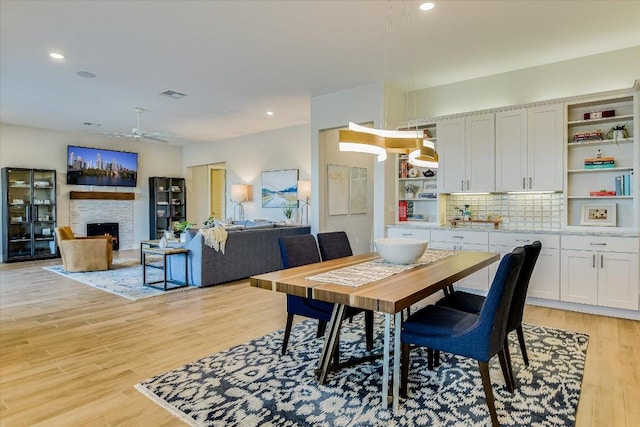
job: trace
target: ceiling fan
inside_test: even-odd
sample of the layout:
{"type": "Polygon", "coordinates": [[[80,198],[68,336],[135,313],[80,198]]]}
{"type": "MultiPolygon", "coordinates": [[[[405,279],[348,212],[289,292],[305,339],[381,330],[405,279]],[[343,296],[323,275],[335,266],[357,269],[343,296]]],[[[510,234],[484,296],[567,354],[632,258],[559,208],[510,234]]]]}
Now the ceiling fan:
{"type": "Polygon", "coordinates": [[[137,107],[134,109],[137,115],[137,125],[133,127],[130,133],[114,132],[96,132],[106,135],[116,137],[125,137],[134,138],[135,140],[139,140],[142,138],[159,142],[166,143],[170,142],[166,139],[171,135],[157,132],[146,132],[141,123],[141,115],[144,110],[142,107],[137,107]]]}

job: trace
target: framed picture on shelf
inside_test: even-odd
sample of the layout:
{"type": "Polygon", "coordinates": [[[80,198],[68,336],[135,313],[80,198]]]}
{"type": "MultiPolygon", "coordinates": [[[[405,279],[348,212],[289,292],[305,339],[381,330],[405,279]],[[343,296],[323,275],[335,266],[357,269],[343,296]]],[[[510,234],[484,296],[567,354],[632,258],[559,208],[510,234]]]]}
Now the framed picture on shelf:
{"type": "Polygon", "coordinates": [[[581,214],[580,225],[591,226],[616,226],[616,203],[600,203],[584,202],[581,207],[581,214]]]}

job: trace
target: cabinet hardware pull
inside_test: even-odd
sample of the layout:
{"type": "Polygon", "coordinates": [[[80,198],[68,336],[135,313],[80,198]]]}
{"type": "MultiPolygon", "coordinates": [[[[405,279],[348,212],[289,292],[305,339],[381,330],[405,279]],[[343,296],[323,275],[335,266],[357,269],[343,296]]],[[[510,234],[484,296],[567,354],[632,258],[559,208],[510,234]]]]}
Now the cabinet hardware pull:
{"type": "Polygon", "coordinates": [[[602,269],[604,268],[603,261],[603,256],[601,253],[600,259],[601,257],[600,261],[601,261],[600,265],[601,263],[600,268],[602,269]]]}
{"type": "Polygon", "coordinates": [[[590,245],[597,246],[605,246],[608,244],[604,243],[590,243],[590,245]]]}
{"type": "Polygon", "coordinates": [[[470,190],[470,182],[471,181],[467,180],[467,191],[470,190]]]}
{"type": "Polygon", "coordinates": [[[529,177],[529,189],[533,188],[532,187],[532,179],[533,178],[529,177]]]}
{"type": "Polygon", "coordinates": [[[595,268],[596,266],[596,257],[594,253],[592,256],[592,267],[595,268]]]}
{"type": "Polygon", "coordinates": [[[412,236],[412,233],[401,233],[401,235],[406,236],[412,236]]]}
{"type": "Polygon", "coordinates": [[[464,236],[459,236],[455,235],[453,236],[452,237],[452,238],[459,239],[464,239],[464,236]]]}
{"type": "Polygon", "coordinates": [[[528,239],[517,239],[514,241],[519,242],[530,242],[530,240],[528,239]]]}
{"type": "Polygon", "coordinates": [[[522,188],[523,190],[526,189],[526,179],[524,176],[522,179],[522,188]]]}
{"type": "Polygon", "coordinates": [[[464,180],[461,180],[461,191],[464,191],[464,180]]]}

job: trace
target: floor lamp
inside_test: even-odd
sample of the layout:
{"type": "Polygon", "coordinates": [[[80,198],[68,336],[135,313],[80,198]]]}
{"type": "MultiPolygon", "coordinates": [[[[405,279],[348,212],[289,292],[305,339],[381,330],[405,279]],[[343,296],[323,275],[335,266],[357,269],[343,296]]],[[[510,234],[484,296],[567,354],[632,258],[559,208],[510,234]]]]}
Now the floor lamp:
{"type": "Polygon", "coordinates": [[[311,193],[311,181],[307,180],[298,180],[298,199],[304,203],[301,208],[301,212],[305,214],[305,224],[309,224],[308,217],[310,203],[311,193]]]}
{"type": "Polygon", "coordinates": [[[231,195],[230,200],[236,203],[236,206],[234,206],[234,220],[243,221],[244,219],[244,209],[241,203],[248,201],[248,185],[242,184],[233,184],[231,187],[231,195]]]}

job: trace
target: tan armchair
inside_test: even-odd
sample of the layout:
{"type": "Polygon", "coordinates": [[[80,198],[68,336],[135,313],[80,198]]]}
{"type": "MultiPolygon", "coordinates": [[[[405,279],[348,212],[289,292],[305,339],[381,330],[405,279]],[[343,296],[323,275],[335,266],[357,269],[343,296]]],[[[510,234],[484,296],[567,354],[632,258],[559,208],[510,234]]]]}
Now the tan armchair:
{"type": "Polygon", "coordinates": [[[59,247],[64,268],[68,272],[83,272],[90,271],[107,270],[111,267],[113,258],[111,236],[76,237],[69,226],[63,226],[55,228],[57,242],[59,247]]]}

